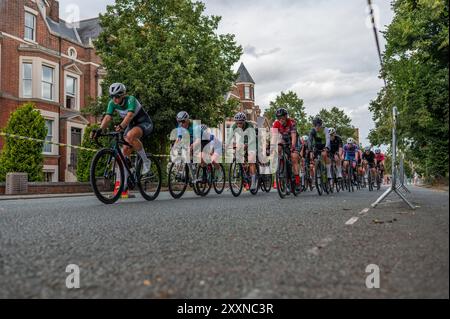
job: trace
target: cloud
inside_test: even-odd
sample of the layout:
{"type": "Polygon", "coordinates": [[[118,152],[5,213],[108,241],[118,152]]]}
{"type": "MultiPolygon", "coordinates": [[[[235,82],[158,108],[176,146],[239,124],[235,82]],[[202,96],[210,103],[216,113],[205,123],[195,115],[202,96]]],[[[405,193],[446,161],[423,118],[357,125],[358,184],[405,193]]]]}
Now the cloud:
{"type": "Polygon", "coordinates": [[[281,50],[280,48],[276,48],[264,50],[257,50],[256,47],[249,45],[247,45],[244,49],[244,54],[252,56],[256,58],[259,58],[265,56],[270,55],[277,52],[281,50]]]}

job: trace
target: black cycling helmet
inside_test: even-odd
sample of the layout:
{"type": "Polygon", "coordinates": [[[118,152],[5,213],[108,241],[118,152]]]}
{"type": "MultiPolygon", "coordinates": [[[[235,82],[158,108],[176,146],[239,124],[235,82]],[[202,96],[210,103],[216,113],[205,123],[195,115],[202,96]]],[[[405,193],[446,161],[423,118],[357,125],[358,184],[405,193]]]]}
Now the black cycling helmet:
{"type": "Polygon", "coordinates": [[[278,118],[283,116],[287,116],[288,115],[288,111],[284,108],[279,108],[276,112],[276,117],[278,118]]]}
{"type": "Polygon", "coordinates": [[[320,117],[316,117],[315,119],[314,117],[313,123],[314,127],[318,126],[322,126],[323,124],[323,122],[321,118],[320,117]]]}

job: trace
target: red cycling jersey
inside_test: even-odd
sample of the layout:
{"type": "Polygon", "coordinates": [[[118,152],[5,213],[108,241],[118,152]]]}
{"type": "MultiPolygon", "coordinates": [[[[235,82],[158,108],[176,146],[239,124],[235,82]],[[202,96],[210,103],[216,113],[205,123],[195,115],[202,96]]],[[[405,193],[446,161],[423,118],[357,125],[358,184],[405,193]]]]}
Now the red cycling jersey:
{"type": "Polygon", "coordinates": [[[382,153],[378,154],[375,154],[375,158],[377,162],[381,162],[385,160],[385,155],[382,153]]]}
{"type": "Polygon", "coordinates": [[[291,119],[287,119],[286,124],[284,127],[279,120],[276,120],[273,125],[273,128],[278,129],[278,132],[282,135],[288,134],[291,133],[296,133],[297,131],[296,123],[295,121],[291,119]]]}

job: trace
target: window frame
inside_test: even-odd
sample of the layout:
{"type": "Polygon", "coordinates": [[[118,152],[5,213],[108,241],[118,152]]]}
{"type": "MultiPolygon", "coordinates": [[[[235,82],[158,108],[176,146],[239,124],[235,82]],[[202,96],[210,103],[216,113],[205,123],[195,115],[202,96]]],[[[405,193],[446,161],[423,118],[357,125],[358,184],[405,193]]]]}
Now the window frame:
{"type": "Polygon", "coordinates": [[[43,100],[54,101],[55,99],[55,67],[47,64],[46,63],[42,63],[41,72],[41,97],[43,100]],[[51,83],[44,80],[44,68],[47,68],[52,70],[52,81],[51,83]],[[50,98],[45,97],[44,94],[44,83],[46,84],[50,84],[50,94],[51,94],[50,98]]]}
{"type": "Polygon", "coordinates": [[[69,109],[73,110],[77,110],[78,108],[78,78],[72,75],[68,74],[66,74],[65,79],[65,107],[68,108],[67,101],[67,97],[69,97],[73,99],[73,104],[71,108],[69,109]],[[73,93],[68,91],[68,86],[67,88],[68,80],[69,78],[73,80],[73,93]]]}
{"type": "MultiPolygon", "coordinates": [[[[48,137],[50,136],[51,137],[49,141],[53,141],[54,137],[55,137],[54,133],[55,127],[55,119],[51,118],[46,118],[45,116],[45,123],[47,128],[47,122],[51,122],[51,135],[48,135],[48,131],[47,130],[47,135],[45,136],[45,140],[48,141],[48,137]]],[[[54,153],[53,146],[55,145],[51,144],[44,143],[42,153],[45,155],[53,155],[54,153]],[[50,151],[46,151],[45,147],[48,146],[50,147],[50,151]]]]}
{"type": "Polygon", "coordinates": [[[22,86],[22,90],[21,94],[23,98],[33,98],[33,62],[31,61],[23,60],[22,62],[21,60],[22,66],[21,78],[22,86]],[[25,65],[29,65],[31,67],[30,72],[31,70],[30,78],[25,78],[25,65]],[[30,83],[30,95],[26,95],[25,92],[26,85],[25,84],[28,80],[30,83]]]}
{"type": "Polygon", "coordinates": [[[29,11],[31,10],[25,10],[24,19],[24,40],[30,41],[32,42],[36,42],[36,37],[37,19],[37,15],[32,12],[29,11]],[[31,16],[33,19],[33,26],[31,27],[27,25],[27,16],[31,16]],[[27,29],[32,31],[32,38],[28,38],[27,35],[27,29]]]}

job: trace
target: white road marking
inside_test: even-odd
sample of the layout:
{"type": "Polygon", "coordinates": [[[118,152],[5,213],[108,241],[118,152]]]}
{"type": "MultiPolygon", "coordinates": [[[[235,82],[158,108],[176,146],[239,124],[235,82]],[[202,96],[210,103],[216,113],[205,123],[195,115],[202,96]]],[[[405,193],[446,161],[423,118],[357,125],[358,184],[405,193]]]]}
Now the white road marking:
{"type": "Polygon", "coordinates": [[[362,210],[359,214],[360,215],[364,215],[368,213],[370,209],[368,208],[366,208],[362,210]]]}
{"type": "Polygon", "coordinates": [[[353,225],[357,220],[358,222],[359,217],[352,217],[352,218],[348,220],[345,224],[348,225],[353,225]]]}

